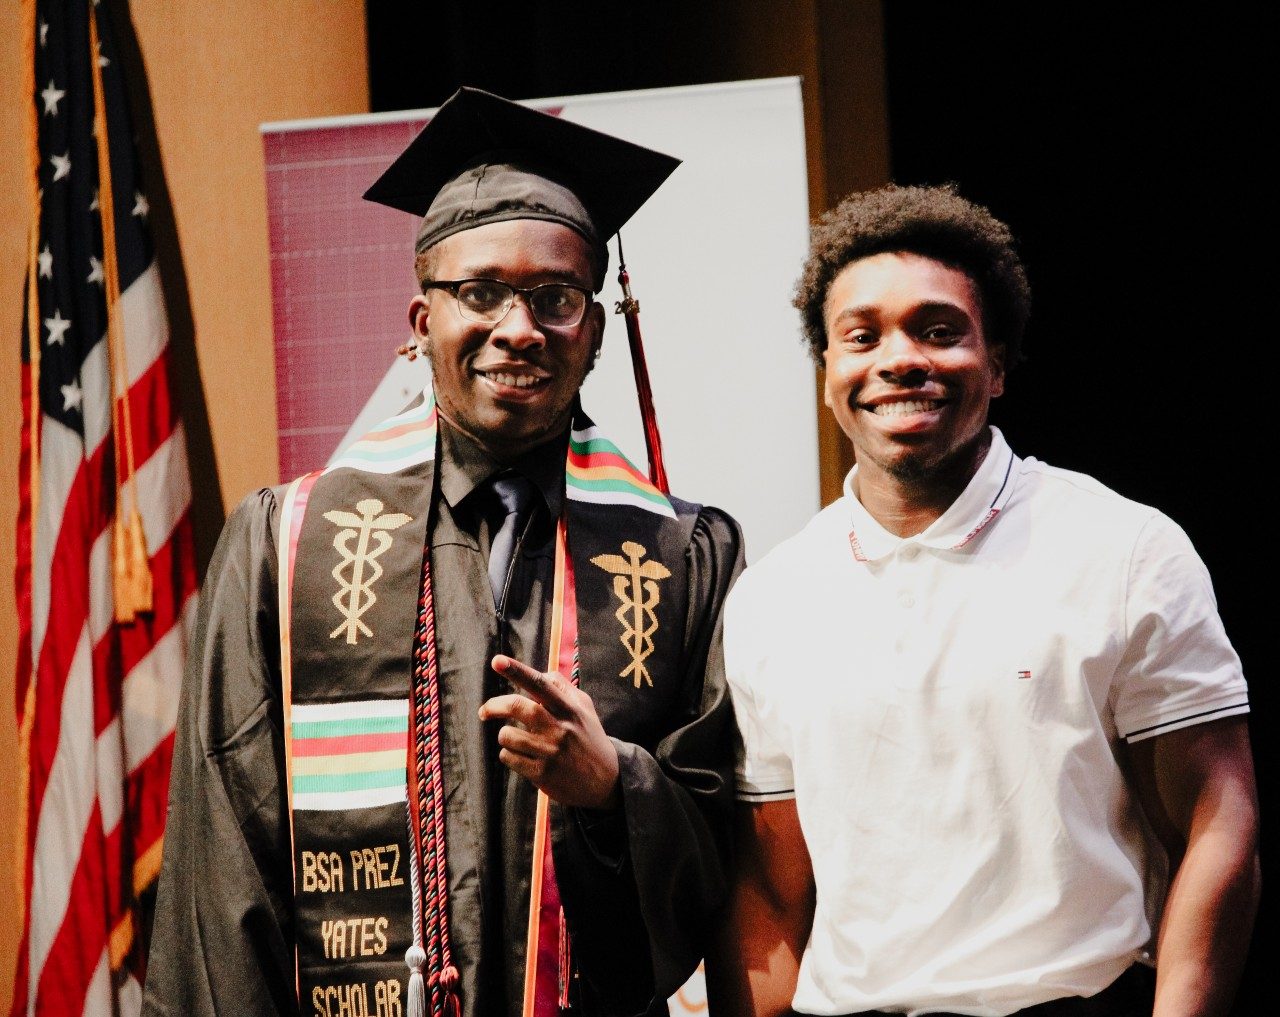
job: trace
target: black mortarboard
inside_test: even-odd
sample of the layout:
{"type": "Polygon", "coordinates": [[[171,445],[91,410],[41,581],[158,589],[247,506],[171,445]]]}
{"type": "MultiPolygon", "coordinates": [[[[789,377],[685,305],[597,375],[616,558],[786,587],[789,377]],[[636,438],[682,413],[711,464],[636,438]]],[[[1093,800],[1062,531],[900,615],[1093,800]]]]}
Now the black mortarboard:
{"type": "Polygon", "coordinates": [[[601,276],[607,259],[606,243],[680,164],[675,158],[529,108],[484,91],[463,86],[446,101],[424,129],[363,195],[366,199],[423,217],[415,248],[421,252],[449,235],[492,222],[529,217],[560,222],[582,234],[600,254],[601,276]]]}

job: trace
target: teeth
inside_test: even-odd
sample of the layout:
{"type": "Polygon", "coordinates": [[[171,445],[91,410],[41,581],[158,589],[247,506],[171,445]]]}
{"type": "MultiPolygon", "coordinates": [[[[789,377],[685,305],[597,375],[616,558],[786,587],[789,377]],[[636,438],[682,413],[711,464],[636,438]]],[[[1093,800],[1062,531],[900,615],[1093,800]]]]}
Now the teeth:
{"type": "Polygon", "coordinates": [[[887,416],[899,416],[922,412],[926,412],[934,410],[941,406],[941,401],[933,400],[917,400],[913,401],[901,401],[882,404],[873,407],[873,411],[876,415],[887,416]]]}
{"type": "Polygon", "coordinates": [[[542,380],[538,376],[526,375],[518,375],[495,372],[489,372],[488,377],[496,383],[509,387],[524,388],[535,384],[542,380]]]}

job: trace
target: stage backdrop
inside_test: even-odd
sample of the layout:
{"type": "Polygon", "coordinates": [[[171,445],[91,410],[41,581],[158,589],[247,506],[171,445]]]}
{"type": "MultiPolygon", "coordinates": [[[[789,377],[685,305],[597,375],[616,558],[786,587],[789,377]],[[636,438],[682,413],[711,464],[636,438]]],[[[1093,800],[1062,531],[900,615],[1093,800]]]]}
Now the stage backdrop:
{"type": "MultiPolygon", "coordinates": [[[[799,528],[819,507],[818,443],[812,369],[799,340],[798,317],[788,302],[807,245],[808,207],[800,80],[783,79],[538,100],[528,105],[682,158],[683,164],[623,230],[625,251],[641,318],[669,477],[675,494],[729,510],[743,524],[752,561],[799,528]]],[[[280,471],[282,481],[321,466],[376,422],[400,409],[429,379],[427,366],[395,358],[393,348],[411,337],[405,311],[417,288],[412,269],[415,219],[361,200],[360,195],[429,120],[432,110],[264,125],[278,402],[280,471]]],[[[623,321],[610,313],[603,356],[583,389],[586,409],[643,471],[646,457],[623,321]]],[[[673,1000],[673,1014],[705,1013],[705,994],[699,975],[673,1000]]],[[[616,243],[611,246],[611,277],[600,298],[609,310],[618,296],[616,243]]]]}

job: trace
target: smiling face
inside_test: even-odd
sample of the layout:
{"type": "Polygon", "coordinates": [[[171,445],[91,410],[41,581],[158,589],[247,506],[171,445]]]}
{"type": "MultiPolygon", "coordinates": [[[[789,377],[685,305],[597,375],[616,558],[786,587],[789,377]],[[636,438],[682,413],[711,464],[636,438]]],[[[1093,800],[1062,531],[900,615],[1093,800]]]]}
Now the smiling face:
{"type": "Polygon", "coordinates": [[[913,254],[888,252],[862,258],[844,267],[829,286],[824,309],[827,340],[825,355],[825,401],[855,448],[860,483],[886,483],[919,491],[934,486],[963,486],[976,470],[988,443],[987,419],[990,400],[1003,392],[1003,349],[986,346],[979,291],[970,276],[932,259],[913,254]]]}
{"type": "MultiPolygon", "coordinates": [[[[437,289],[415,297],[408,308],[411,325],[431,363],[437,405],[444,416],[478,441],[498,459],[507,461],[560,433],[569,423],[574,398],[592,365],[603,335],[603,309],[593,302],[579,324],[570,328],[552,328],[536,323],[524,298],[518,296],[503,320],[490,326],[463,318],[452,295],[437,289]]],[[[568,226],[537,220],[510,220],[476,227],[441,240],[431,251],[432,278],[442,281],[489,277],[523,289],[557,281],[592,289],[592,254],[586,241],[568,226]]]]}

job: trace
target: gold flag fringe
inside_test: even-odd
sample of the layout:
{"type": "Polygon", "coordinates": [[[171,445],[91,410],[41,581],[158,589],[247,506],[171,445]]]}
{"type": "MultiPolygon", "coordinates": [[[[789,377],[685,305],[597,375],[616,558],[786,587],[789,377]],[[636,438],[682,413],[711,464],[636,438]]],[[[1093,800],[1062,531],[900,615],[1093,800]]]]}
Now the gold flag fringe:
{"type": "Polygon", "coordinates": [[[138,614],[153,610],[153,584],[142,521],[138,511],[137,487],[126,350],[121,326],[120,289],[114,225],[114,201],[97,21],[98,7],[90,6],[90,52],[95,108],[94,131],[97,146],[99,173],[99,205],[101,218],[108,329],[107,333],[113,414],[117,496],[112,540],[115,620],[120,623],[133,622],[138,614]]]}

